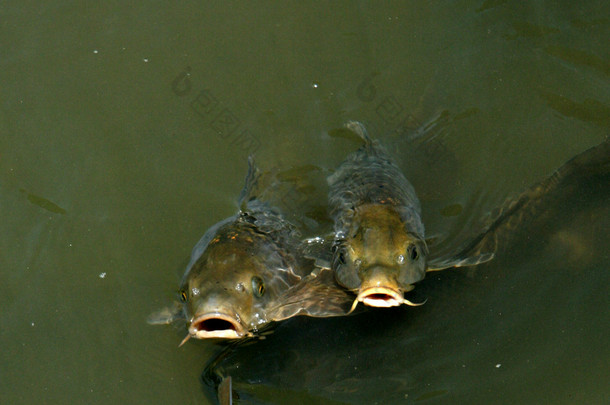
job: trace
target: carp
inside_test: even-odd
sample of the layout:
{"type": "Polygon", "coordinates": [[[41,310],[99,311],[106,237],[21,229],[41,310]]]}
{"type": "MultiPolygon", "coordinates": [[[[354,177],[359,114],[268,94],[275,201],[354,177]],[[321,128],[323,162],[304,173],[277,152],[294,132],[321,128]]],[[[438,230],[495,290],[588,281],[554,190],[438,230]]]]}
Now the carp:
{"type": "Polygon", "coordinates": [[[225,219],[210,228],[192,250],[191,258],[180,286],[180,302],[149,316],[149,324],[166,324],[178,319],[185,320],[188,326],[188,334],[181,344],[192,337],[200,339],[212,338],[235,339],[254,336],[267,324],[298,315],[321,317],[343,315],[348,312],[350,299],[345,291],[337,286],[330,270],[317,268],[302,252],[303,245],[298,231],[278,210],[257,196],[266,192],[260,173],[250,157],[246,183],[239,199],[240,211],[235,215],[225,219]]]}

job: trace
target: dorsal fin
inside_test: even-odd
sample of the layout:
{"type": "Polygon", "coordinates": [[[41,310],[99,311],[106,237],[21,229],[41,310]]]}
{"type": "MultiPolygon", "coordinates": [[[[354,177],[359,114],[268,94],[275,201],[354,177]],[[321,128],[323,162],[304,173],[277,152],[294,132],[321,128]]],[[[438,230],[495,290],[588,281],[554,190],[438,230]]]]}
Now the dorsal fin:
{"type": "Polygon", "coordinates": [[[369,147],[373,145],[373,140],[369,136],[364,124],[358,121],[348,121],[344,126],[356,134],[365,141],[366,146],[369,147]]]}
{"type": "Polygon", "coordinates": [[[359,150],[364,150],[367,154],[380,157],[385,159],[389,159],[387,149],[383,146],[380,143],[377,139],[374,139],[369,136],[365,126],[361,122],[357,121],[349,121],[343,126],[347,129],[355,134],[364,141],[364,143],[359,150]]]}
{"type": "Polygon", "coordinates": [[[240,194],[238,201],[240,212],[245,212],[247,207],[247,203],[251,200],[257,197],[259,178],[260,180],[260,173],[255,163],[252,154],[248,158],[248,171],[245,179],[245,183],[243,188],[240,194]]]}

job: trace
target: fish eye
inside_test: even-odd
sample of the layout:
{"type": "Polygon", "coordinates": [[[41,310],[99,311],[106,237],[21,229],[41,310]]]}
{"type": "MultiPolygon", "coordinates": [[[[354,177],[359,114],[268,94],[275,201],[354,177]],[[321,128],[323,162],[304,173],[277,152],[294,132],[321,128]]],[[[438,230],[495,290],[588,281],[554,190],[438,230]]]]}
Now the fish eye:
{"type": "Polygon", "coordinates": [[[263,296],[266,290],[263,280],[259,277],[258,276],[254,276],[253,278],[252,276],[252,290],[254,295],[259,298],[263,296]]]}
{"type": "Polygon", "coordinates": [[[185,290],[181,290],[180,293],[180,297],[182,302],[186,302],[187,300],[187,294],[185,290]]]}
{"type": "Polygon", "coordinates": [[[418,259],[419,255],[417,248],[415,245],[411,245],[409,249],[409,256],[412,261],[414,261],[418,259]]]}

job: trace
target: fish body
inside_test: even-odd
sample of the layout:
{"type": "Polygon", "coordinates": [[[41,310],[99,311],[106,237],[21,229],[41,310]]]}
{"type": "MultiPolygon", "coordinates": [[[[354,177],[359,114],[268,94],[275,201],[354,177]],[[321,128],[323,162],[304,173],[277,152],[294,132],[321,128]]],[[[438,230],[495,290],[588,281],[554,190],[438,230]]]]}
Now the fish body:
{"type": "Polygon", "coordinates": [[[364,145],[347,157],[327,180],[329,185],[329,209],[334,222],[334,241],[331,265],[338,283],[345,288],[358,294],[353,306],[359,302],[376,307],[389,307],[403,304],[418,305],[404,299],[404,293],[413,289],[415,284],[423,279],[427,271],[477,264],[492,260],[494,252],[481,252],[470,256],[460,255],[430,259],[425,237],[425,230],[421,217],[420,203],[413,187],[379,142],[370,138],[360,122],[349,122],[345,126],[363,139],[364,145]]]}
{"type": "Polygon", "coordinates": [[[313,262],[302,255],[300,235],[296,228],[268,203],[258,199],[260,175],[250,159],[250,168],[240,200],[240,211],[235,215],[225,219],[210,228],[193,248],[190,260],[180,286],[181,304],[175,304],[173,308],[160,311],[149,319],[149,323],[168,323],[179,317],[187,321],[188,332],[187,338],[214,338],[235,339],[253,336],[263,327],[273,321],[278,321],[295,315],[328,316],[345,314],[347,298],[339,288],[333,288],[334,281],[321,271],[314,271],[313,262]],[[324,300],[316,299],[317,291],[329,291],[324,300]]]}
{"type": "Polygon", "coordinates": [[[366,143],[346,159],[328,179],[329,189],[329,209],[335,224],[332,267],[338,283],[349,290],[357,292],[357,300],[371,306],[386,307],[406,303],[402,294],[413,288],[413,284],[423,279],[426,273],[428,249],[426,245],[419,201],[413,187],[378,142],[369,138],[363,125],[356,122],[350,122],[346,126],[360,136],[366,143]]]}

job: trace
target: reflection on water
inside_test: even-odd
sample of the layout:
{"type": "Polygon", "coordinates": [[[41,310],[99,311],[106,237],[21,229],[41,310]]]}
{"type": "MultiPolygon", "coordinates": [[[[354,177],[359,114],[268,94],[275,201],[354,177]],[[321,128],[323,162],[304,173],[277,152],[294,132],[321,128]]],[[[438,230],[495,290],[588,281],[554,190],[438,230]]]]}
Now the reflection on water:
{"type": "MultiPolygon", "coordinates": [[[[265,169],[276,167],[290,177],[303,166],[315,182],[313,189],[294,180],[301,193],[286,200],[295,208],[307,203],[302,225],[330,227],[325,210],[325,178],[356,146],[327,132],[349,120],[364,121],[373,136],[389,146],[421,199],[427,234],[439,240],[456,240],[489,211],[609,134],[608,1],[515,2],[488,0],[395,3],[348,2],[288,4],[277,8],[242,2],[239,7],[197,2],[151,6],[148,2],[107,2],[93,9],[70,3],[19,2],[8,0],[2,3],[0,50],[0,325],[0,397],[4,403],[169,403],[192,404],[206,402],[198,377],[219,346],[195,341],[177,349],[185,331],[146,326],[146,315],[172,301],[192,247],[207,227],[234,213],[249,149],[265,169]],[[441,116],[443,120],[436,138],[407,138],[412,130],[441,116]],[[171,85],[189,67],[191,90],[171,85]],[[205,111],[202,95],[218,102],[205,111]]],[[[425,306],[331,320],[296,319],[281,325],[268,339],[234,353],[218,369],[235,375],[235,391],[258,402],[286,402],[295,397],[320,403],[330,399],[374,403],[385,386],[388,398],[429,403],[484,401],[600,403],[608,375],[607,316],[607,208],[574,200],[552,220],[540,218],[539,227],[515,236],[509,251],[481,269],[431,274],[415,292],[428,300],[425,306]]]]}

